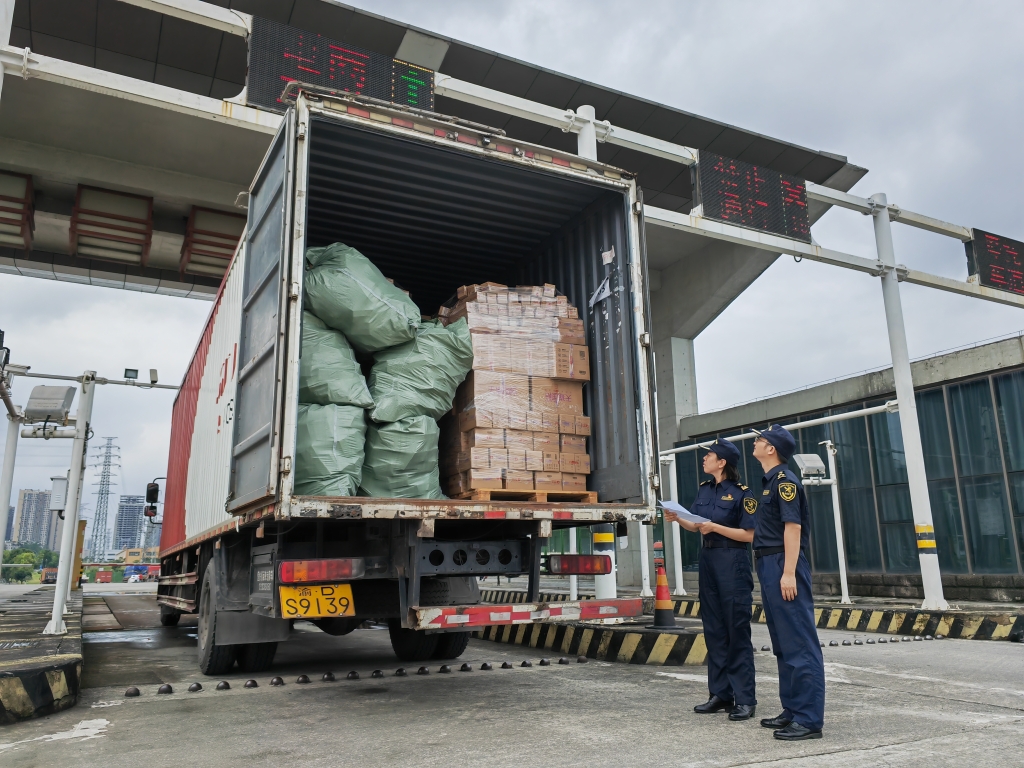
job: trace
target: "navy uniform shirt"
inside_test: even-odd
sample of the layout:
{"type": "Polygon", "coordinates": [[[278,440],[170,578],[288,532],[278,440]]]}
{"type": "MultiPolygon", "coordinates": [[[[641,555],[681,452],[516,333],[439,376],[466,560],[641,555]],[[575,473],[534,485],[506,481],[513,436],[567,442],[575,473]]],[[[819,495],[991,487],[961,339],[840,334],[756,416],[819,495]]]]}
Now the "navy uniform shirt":
{"type": "Polygon", "coordinates": [[[787,522],[797,523],[801,525],[801,549],[809,553],[809,511],[803,487],[796,475],[785,465],[780,465],[769,471],[762,479],[763,490],[760,498],[753,543],[754,549],[784,546],[784,529],[787,522]]]}
{"type": "MultiPolygon", "coordinates": [[[[757,500],[746,486],[725,479],[717,485],[713,479],[701,483],[696,497],[690,509],[693,514],[706,518],[725,527],[745,529],[754,529],[757,506],[757,500]]],[[[705,535],[707,541],[734,541],[716,532],[705,535]]]]}

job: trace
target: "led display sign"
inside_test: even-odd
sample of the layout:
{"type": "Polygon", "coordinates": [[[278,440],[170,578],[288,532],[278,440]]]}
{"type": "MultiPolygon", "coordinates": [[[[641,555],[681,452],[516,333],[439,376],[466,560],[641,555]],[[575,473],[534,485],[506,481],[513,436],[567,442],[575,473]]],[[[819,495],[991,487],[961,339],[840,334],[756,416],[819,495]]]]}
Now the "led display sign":
{"type": "Polygon", "coordinates": [[[703,216],[743,227],[775,234],[807,242],[811,240],[805,181],[767,168],[700,150],[696,170],[697,202],[702,205],[703,216]]]}
{"type": "Polygon", "coordinates": [[[979,284],[1024,296],[1024,243],[977,229],[972,229],[972,240],[965,243],[969,274],[977,276],[979,284]]]}
{"type": "Polygon", "coordinates": [[[434,72],[391,57],[263,18],[254,17],[249,46],[249,66],[247,82],[247,102],[254,106],[283,112],[287,106],[280,101],[282,90],[293,80],[341,91],[359,94],[386,101],[432,111],[434,104],[434,72]]]}

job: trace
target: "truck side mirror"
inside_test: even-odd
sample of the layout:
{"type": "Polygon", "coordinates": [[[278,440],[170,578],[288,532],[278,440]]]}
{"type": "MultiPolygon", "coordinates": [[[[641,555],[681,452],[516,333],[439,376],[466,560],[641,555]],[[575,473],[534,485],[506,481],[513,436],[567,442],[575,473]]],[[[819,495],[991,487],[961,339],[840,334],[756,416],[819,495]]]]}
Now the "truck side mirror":
{"type": "Polygon", "coordinates": [[[160,488],[158,483],[152,482],[154,483],[148,483],[146,489],[146,502],[151,505],[156,504],[159,500],[160,488]]]}
{"type": "Polygon", "coordinates": [[[155,505],[149,505],[144,508],[144,517],[152,518],[156,517],[157,513],[157,509],[155,505]]]}

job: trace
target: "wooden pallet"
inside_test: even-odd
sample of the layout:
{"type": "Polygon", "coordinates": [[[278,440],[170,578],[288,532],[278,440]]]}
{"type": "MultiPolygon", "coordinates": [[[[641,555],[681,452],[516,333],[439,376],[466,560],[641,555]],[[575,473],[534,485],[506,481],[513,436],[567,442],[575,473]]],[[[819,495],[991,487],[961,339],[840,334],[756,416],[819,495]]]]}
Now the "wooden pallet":
{"type": "Polygon", "coordinates": [[[598,503],[598,492],[582,491],[492,490],[472,490],[458,495],[453,498],[460,500],[485,501],[511,501],[545,503],[577,503],[594,504],[598,503]]]}

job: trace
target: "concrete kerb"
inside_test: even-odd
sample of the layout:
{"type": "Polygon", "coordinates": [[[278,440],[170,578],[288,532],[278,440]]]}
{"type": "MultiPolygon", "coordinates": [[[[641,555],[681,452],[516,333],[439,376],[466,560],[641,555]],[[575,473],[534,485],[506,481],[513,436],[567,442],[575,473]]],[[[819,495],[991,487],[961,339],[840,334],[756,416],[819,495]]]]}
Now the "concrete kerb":
{"type": "Polygon", "coordinates": [[[9,723],[53,713],[76,705],[79,695],[82,667],[82,639],[81,634],[82,592],[73,590],[65,621],[68,632],[64,635],[41,635],[42,631],[50,617],[53,603],[53,589],[44,587],[13,598],[0,600],[0,723],[9,723]]]}

